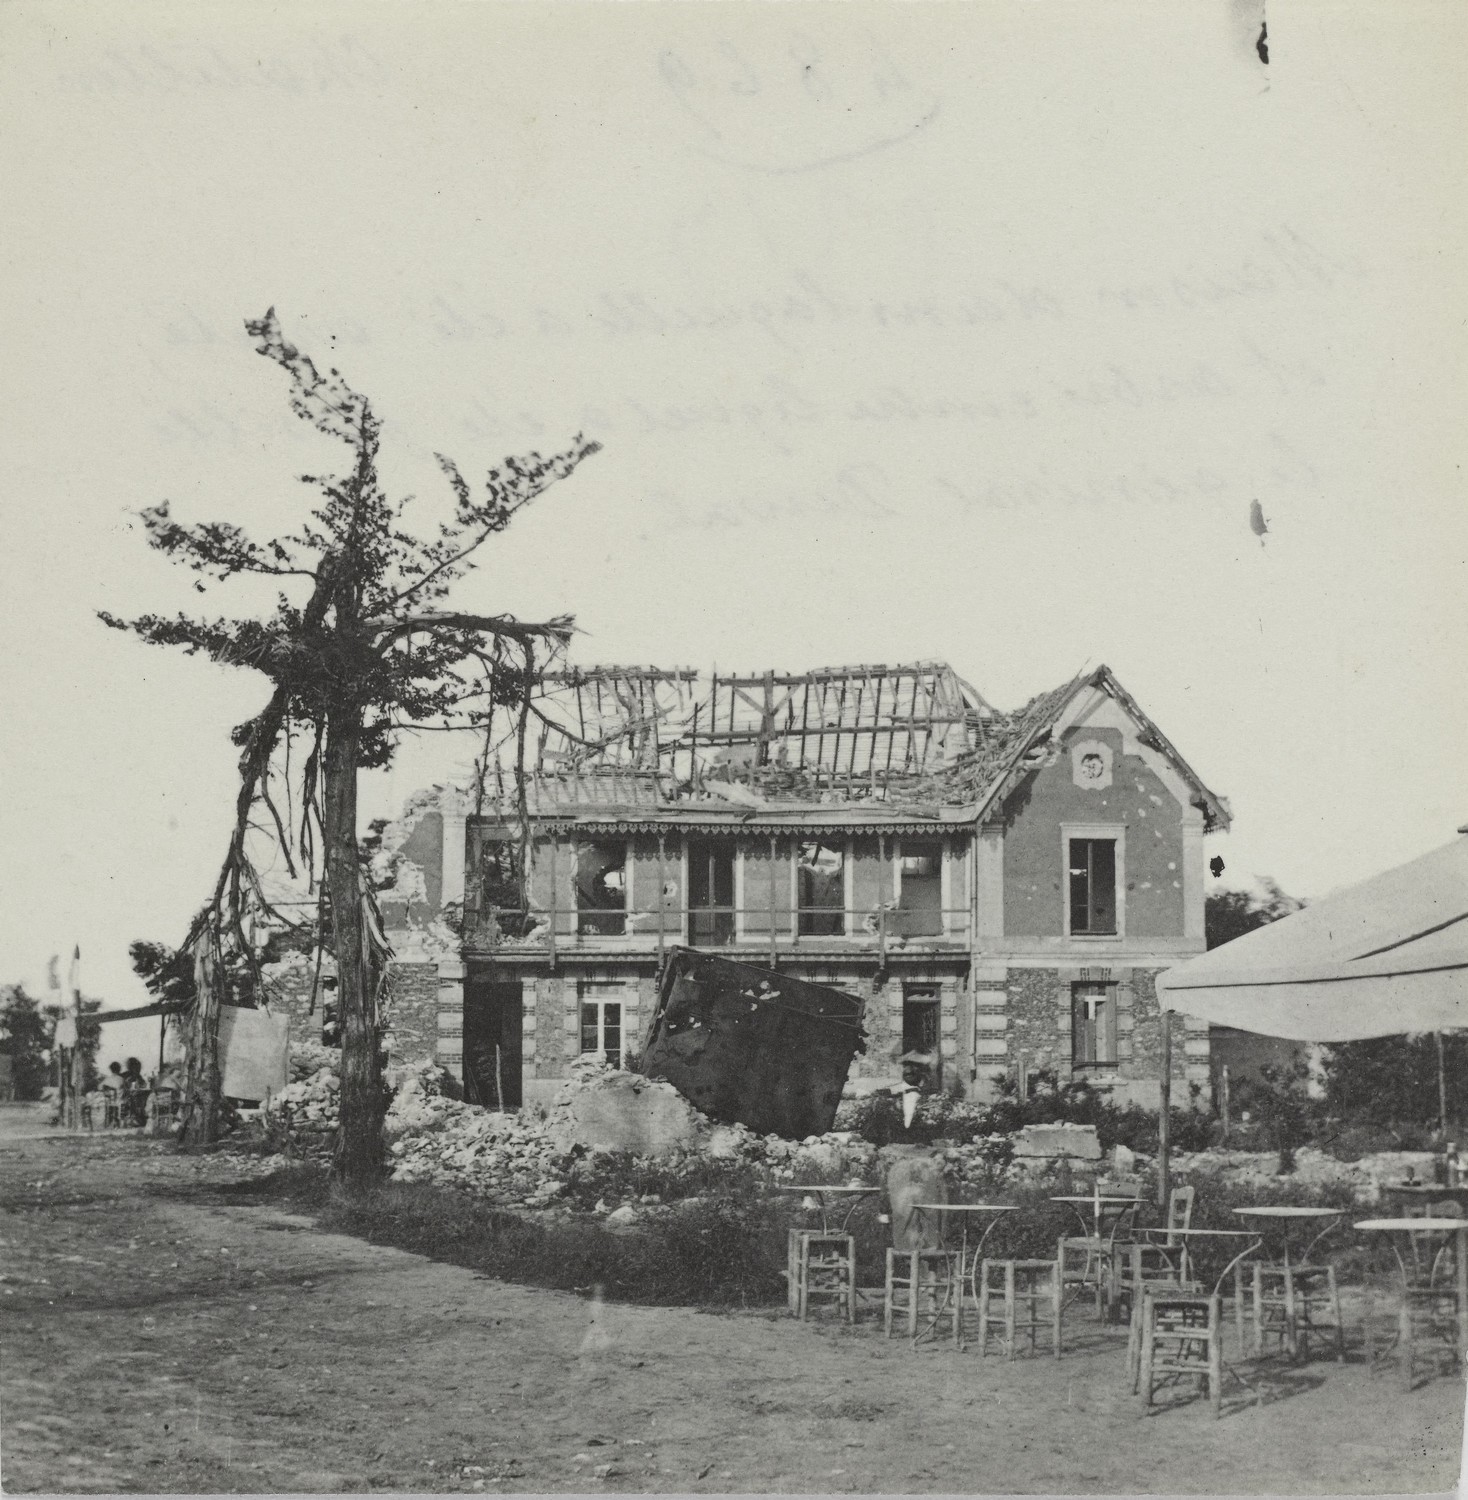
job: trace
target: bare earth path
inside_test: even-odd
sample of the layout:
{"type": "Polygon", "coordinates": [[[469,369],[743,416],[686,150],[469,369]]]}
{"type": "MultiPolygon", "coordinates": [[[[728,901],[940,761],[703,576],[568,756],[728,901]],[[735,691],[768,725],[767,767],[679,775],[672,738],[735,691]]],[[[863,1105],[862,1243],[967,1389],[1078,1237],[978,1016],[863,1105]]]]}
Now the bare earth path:
{"type": "Polygon", "coordinates": [[[880,1329],[798,1325],[777,1314],[702,1315],[691,1310],[629,1307],[489,1281],[462,1269],[319,1231],[275,1209],[227,1204],[209,1187],[230,1171],[227,1160],[187,1161],[138,1139],[19,1138],[22,1113],[0,1108],[0,1414],[6,1491],[577,1491],[1320,1492],[1447,1491],[1457,1483],[1464,1385],[1445,1375],[1406,1396],[1390,1376],[1321,1363],[1267,1377],[1273,1399],[1260,1408],[1232,1398],[1217,1423],[1200,1403],[1147,1416],[1121,1385],[1122,1337],[1081,1316],[1073,1323],[1080,1348],[1063,1359],[1004,1361],[881,1340],[880,1329]]]}

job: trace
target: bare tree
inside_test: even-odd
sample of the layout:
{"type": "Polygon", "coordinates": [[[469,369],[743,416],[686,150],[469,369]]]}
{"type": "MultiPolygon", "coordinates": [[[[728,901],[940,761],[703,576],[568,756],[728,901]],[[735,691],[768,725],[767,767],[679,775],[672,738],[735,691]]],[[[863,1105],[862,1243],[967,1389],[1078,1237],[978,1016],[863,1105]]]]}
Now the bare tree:
{"type": "Polygon", "coordinates": [[[515,513],[600,447],[577,436],[563,453],[505,459],[475,492],[451,459],[435,455],[453,494],[453,518],[428,537],[406,531],[401,518],[407,500],[392,502],[380,486],[377,465],[381,425],[367,400],[285,340],[273,309],[245,326],[258,351],[290,376],[290,402],[297,415],[347,448],[351,461],[339,475],[302,477],[321,497],[297,533],[258,544],[231,522],[180,524],[166,501],[141,513],[151,546],[201,575],[223,581],[245,573],[280,579],[276,608],[268,618],[100,617],[107,625],[264,675],[273,687],[262,711],[232,732],[242,751],[233,829],[217,883],[184,942],[194,955],[196,993],[190,1044],[190,1136],[207,1141],[216,1134],[220,1083],[215,1053],[222,977],[241,960],[256,962],[245,924],[250,911],[271,909],[249,852],[251,833],[264,829],[284,854],[289,871],[320,882],[319,928],[329,928],[337,966],[343,1057],[336,1172],[356,1186],[380,1175],[384,1095],[380,1065],[380,1001],[389,955],[357,840],[358,772],[387,765],[403,729],[491,724],[502,709],[521,732],[535,682],[573,630],[569,615],[539,623],[449,610],[443,603],[485,542],[506,528],[515,513]]]}

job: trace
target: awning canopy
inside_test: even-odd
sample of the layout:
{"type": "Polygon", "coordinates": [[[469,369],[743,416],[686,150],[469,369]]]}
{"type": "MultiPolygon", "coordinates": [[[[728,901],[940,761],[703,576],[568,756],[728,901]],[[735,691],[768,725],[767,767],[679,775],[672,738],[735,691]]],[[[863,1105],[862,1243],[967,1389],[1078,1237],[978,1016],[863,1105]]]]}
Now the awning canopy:
{"type": "Polygon", "coordinates": [[[1336,1041],[1468,1027],[1468,837],[1460,837],[1440,849],[1346,889],[1157,976],[1161,1007],[1219,1025],[1296,1040],[1336,1041]]]}

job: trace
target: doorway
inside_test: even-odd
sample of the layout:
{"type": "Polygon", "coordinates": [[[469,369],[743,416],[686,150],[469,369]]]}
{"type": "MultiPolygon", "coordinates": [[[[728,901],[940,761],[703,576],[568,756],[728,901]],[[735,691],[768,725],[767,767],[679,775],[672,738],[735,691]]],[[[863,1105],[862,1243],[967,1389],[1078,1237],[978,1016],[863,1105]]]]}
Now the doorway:
{"type": "Polygon", "coordinates": [[[523,986],[521,981],[470,976],[466,981],[463,1032],[463,1061],[465,1100],[491,1110],[517,1110],[523,1102],[522,1079],[523,986]]]}
{"type": "Polygon", "coordinates": [[[687,846],[688,876],[689,934],[692,947],[732,944],[735,934],[734,883],[734,852],[732,844],[703,840],[690,840],[687,846]]]}

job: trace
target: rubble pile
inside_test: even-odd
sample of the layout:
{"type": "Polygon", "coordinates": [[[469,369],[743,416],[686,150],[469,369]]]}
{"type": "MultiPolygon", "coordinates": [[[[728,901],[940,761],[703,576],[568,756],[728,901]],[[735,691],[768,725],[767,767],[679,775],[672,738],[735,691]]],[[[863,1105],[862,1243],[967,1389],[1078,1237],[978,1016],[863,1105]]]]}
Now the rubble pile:
{"type": "Polygon", "coordinates": [[[340,1102],[340,1079],[338,1070],[329,1065],[319,1067],[304,1078],[294,1080],[270,1100],[266,1116],[283,1127],[286,1138],[295,1150],[306,1155],[329,1153],[339,1120],[340,1102]]]}
{"type": "Polygon", "coordinates": [[[1173,1160],[1173,1173],[1183,1181],[1211,1175],[1226,1186],[1256,1189],[1267,1184],[1294,1183],[1306,1188],[1349,1187],[1358,1203],[1369,1206],[1379,1201],[1381,1184],[1405,1182],[1410,1169],[1418,1181],[1432,1181],[1434,1154],[1426,1151],[1397,1151],[1370,1153],[1354,1161],[1339,1160],[1311,1145],[1295,1152],[1293,1172],[1280,1176],[1277,1152],[1249,1152],[1214,1149],[1202,1153],[1176,1155],[1173,1160]]]}
{"type": "Polygon", "coordinates": [[[395,1181],[422,1182],[458,1188],[508,1205],[547,1206],[564,1191],[568,1157],[553,1141],[545,1121],[528,1112],[495,1113],[426,1091],[420,1078],[410,1078],[400,1086],[387,1115],[386,1126],[395,1181]]]}
{"type": "MultiPolygon", "coordinates": [[[[562,1199],[576,1171],[595,1170],[597,1159],[618,1155],[604,1147],[567,1144],[567,1125],[577,1093],[616,1080],[603,1068],[578,1068],[549,1112],[492,1113],[424,1090],[418,1078],[405,1081],[398,1089],[386,1121],[394,1180],[456,1187],[510,1207],[548,1208],[562,1199]]],[[[745,1163],[763,1170],[773,1181],[871,1179],[877,1148],[845,1131],[797,1142],[756,1134],[743,1126],[706,1123],[699,1141],[643,1162],[676,1178],[680,1171],[710,1160],[745,1163]]],[[[631,1219],[630,1203],[618,1203],[610,1191],[597,1207],[631,1219]]]]}

